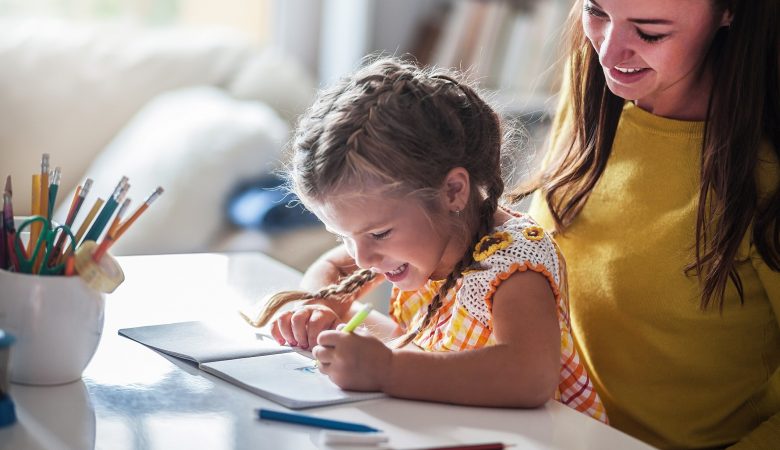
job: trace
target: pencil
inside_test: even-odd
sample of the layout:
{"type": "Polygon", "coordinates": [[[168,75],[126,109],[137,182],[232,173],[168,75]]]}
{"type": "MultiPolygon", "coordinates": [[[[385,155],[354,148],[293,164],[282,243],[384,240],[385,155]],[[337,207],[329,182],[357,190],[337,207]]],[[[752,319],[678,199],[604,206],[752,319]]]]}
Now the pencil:
{"type": "Polygon", "coordinates": [[[129,207],[131,200],[130,198],[126,198],[123,202],[118,211],[114,219],[109,227],[107,234],[114,236],[118,228],[125,213],[129,207]]]}
{"type": "Polygon", "coordinates": [[[66,259],[65,272],[65,276],[71,276],[74,274],[75,270],[75,258],[72,254],[66,259]]]}
{"type": "Polygon", "coordinates": [[[39,187],[40,191],[40,204],[38,214],[48,218],[49,204],[49,154],[43,152],[41,162],[40,183],[39,187]]]}
{"type": "Polygon", "coordinates": [[[9,268],[9,258],[7,246],[7,238],[5,228],[5,210],[7,206],[8,196],[7,194],[9,177],[6,182],[6,187],[4,191],[3,198],[3,216],[0,220],[0,268],[5,270],[9,268]]]}
{"type": "Polygon", "coordinates": [[[6,243],[7,239],[6,236],[4,223],[4,219],[0,221],[0,269],[7,270],[8,268],[8,256],[6,248],[6,243]]]}
{"type": "MultiPolygon", "coordinates": [[[[49,260],[48,258],[47,264],[51,265],[55,265],[59,259],[61,252],[62,246],[64,243],[67,233],[60,231],[56,240],[56,242],[53,248],[54,250],[48,253],[49,260]]],[[[77,187],[66,217],[65,226],[69,228],[71,224],[75,208],[78,201],[81,190],[81,186],[77,186],[77,187]]]]}
{"type": "Polygon", "coordinates": [[[347,431],[365,433],[379,432],[380,430],[363,424],[327,419],[315,416],[291,413],[261,408],[256,410],[258,419],[282,422],[320,428],[347,431]]]}
{"type": "Polygon", "coordinates": [[[91,178],[87,178],[84,183],[77,195],[75,206],[73,209],[72,214],[70,212],[66,220],[66,225],[70,228],[79,212],[82,205],[91,188],[93,181],[91,178]]]}
{"type": "MultiPolygon", "coordinates": [[[[31,214],[34,216],[41,215],[40,211],[40,189],[41,179],[40,174],[33,174],[32,179],[31,214]]],[[[38,222],[34,222],[30,228],[30,235],[27,248],[27,252],[30,253],[35,242],[36,242],[41,230],[41,224],[38,222]]]]}
{"type": "MultiPolygon", "coordinates": [[[[78,186],[71,203],[65,222],[65,226],[70,230],[90,189],[93,182],[91,178],[87,178],[82,186],[78,186]]],[[[59,264],[62,260],[62,249],[68,234],[60,231],[60,233],[53,251],[50,254],[50,264],[54,265],[59,264]]],[[[77,243],[73,242],[73,246],[77,243]]]]}
{"type": "Polygon", "coordinates": [[[115,240],[122,236],[126,231],[155,200],[164,192],[163,188],[158,186],[156,189],[138,209],[126,221],[121,224],[117,230],[114,240],[115,240]]]}
{"type": "Polygon", "coordinates": [[[124,200],[107,232],[105,236],[92,255],[93,261],[99,262],[110,246],[114,241],[116,232],[119,226],[120,221],[129,206],[131,200],[129,198],[124,200]]]}
{"type": "Polygon", "coordinates": [[[460,444],[441,446],[434,447],[414,448],[408,450],[502,450],[515,445],[509,445],[499,442],[489,442],[491,443],[473,444],[460,444]]]}
{"type": "MultiPolygon", "coordinates": [[[[50,155],[47,153],[43,153],[41,160],[41,168],[39,185],[40,191],[38,215],[42,216],[48,220],[49,218],[49,194],[50,190],[49,181],[49,161],[50,155]]],[[[45,252],[38,252],[33,263],[32,269],[32,273],[38,273],[39,269],[42,265],[45,252]]],[[[33,246],[37,244],[37,240],[42,229],[39,223],[35,241],[31,238],[30,245],[29,254],[33,254],[33,246]]],[[[44,246],[48,244],[45,241],[44,246]]]]}
{"type": "Polygon", "coordinates": [[[53,209],[55,205],[58,191],[60,183],[61,173],[61,167],[56,167],[52,173],[47,200],[48,202],[48,207],[46,213],[46,219],[51,220],[53,209]]]}
{"type": "MultiPolygon", "coordinates": [[[[12,197],[13,191],[12,187],[11,176],[9,175],[6,181],[4,195],[3,219],[5,232],[6,245],[9,261],[9,269],[16,271],[20,268],[18,257],[14,247],[15,240],[15,229],[12,202],[12,197]]],[[[21,252],[24,253],[24,248],[20,247],[21,252]]]]}
{"type": "MultiPolygon", "coordinates": [[[[93,206],[84,220],[82,224],[79,228],[77,233],[75,236],[74,246],[77,246],[82,237],[91,223],[93,219],[105,201],[98,197],[93,205],[93,206]]],[[[73,251],[73,247],[68,247],[68,248],[64,255],[60,259],[59,261],[70,256],[73,251]]]]}
{"type": "Polygon", "coordinates": [[[102,257],[119,237],[121,237],[127,230],[140,216],[164,191],[163,187],[158,187],[147,199],[144,203],[137,208],[130,218],[129,218],[115,229],[114,228],[113,224],[107,235],[93,254],[93,260],[98,263],[102,257]]]}
{"type": "Polygon", "coordinates": [[[123,176],[115,188],[110,198],[106,202],[92,226],[84,237],[83,241],[97,241],[111,217],[121,201],[120,196],[122,192],[126,192],[125,186],[127,183],[127,177],[123,176]]]}

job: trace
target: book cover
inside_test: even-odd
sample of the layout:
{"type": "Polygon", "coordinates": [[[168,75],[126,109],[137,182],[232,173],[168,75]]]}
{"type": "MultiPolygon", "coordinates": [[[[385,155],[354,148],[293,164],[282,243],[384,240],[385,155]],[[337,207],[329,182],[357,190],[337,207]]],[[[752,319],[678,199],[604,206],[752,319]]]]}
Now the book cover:
{"type": "Polygon", "coordinates": [[[282,347],[269,336],[254,329],[245,328],[230,330],[216,325],[203,322],[193,321],[120,329],[119,334],[123,336],[171,356],[199,363],[221,360],[242,358],[293,351],[290,347],[282,347]]]}

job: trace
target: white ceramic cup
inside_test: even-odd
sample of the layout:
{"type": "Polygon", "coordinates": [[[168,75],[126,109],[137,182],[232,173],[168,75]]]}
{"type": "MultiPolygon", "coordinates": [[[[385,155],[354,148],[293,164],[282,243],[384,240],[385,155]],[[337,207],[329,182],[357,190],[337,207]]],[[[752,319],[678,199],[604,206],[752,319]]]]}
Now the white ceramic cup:
{"type": "Polygon", "coordinates": [[[0,327],[14,335],[17,340],[11,349],[9,362],[10,380],[16,383],[43,385],[63,384],[80,379],[83,371],[94,354],[102,333],[104,319],[105,295],[87,286],[79,276],[46,276],[17,273],[0,270],[0,327]]]}

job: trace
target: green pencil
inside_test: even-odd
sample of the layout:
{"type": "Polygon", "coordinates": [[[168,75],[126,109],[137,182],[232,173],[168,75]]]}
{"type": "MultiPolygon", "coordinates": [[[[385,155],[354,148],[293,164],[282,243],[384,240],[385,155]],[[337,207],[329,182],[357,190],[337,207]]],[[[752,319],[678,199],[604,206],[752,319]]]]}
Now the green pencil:
{"type": "Polygon", "coordinates": [[[373,308],[372,304],[365,304],[348,322],[341,330],[342,332],[350,333],[354,331],[365,319],[373,308]]]}

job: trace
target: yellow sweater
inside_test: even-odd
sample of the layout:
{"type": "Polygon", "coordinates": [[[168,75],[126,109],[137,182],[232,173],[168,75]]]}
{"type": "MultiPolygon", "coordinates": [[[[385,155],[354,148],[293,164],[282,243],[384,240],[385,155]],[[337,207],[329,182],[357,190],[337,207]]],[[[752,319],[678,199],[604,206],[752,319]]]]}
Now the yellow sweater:
{"type": "MultiPolygon", "coordinates": [[[[741,305],[732,283],[727,289],[722,316],[715,307],[703,312],[699,308],[700,288],[695,277],[684,276],[683,267],[694,258],[693,253],[703,122],[686,122],[657,117],[627,102],[621,118],[608,166],[574,224],[557,239],[568,263],[571,315],[574,334],[613,426],[653,445],[664,448],[691,448],[722,447],[738,441],[747,448],[780,448],[780,273],[769,270],[747,238],[740,249],[738,269],[744,287],[745,305],[741,305]]],[[[767,146],[763,149],[759,183],[764,193],[778,184],[778,160],[767,146]]],[[[553,223],[542,197],[537,192],[529,213],[550,230],[553,223]]]]}

